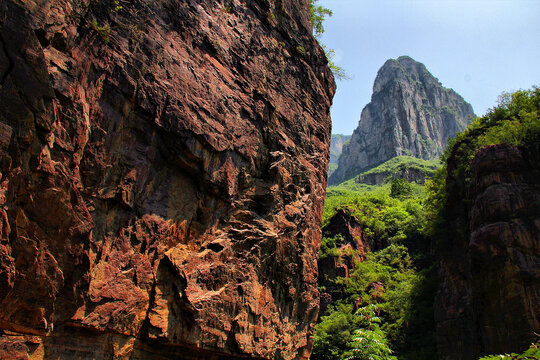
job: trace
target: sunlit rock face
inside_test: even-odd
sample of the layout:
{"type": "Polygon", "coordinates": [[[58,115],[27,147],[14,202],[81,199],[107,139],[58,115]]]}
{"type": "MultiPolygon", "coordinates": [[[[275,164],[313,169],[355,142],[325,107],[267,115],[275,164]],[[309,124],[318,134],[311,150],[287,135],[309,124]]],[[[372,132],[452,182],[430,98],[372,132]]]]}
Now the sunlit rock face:
{"type": "Polygon", "coordinates": [[[436,333],[440,359],[476,359],[487,354],[509,353],[524,350],[535,340],[540,328],[540,210],[540,156],[528,150],[505,144],[483,147],[477,153],[472,163],[473,175],[471,188],[467,190],[469,197],[460,196],[463,179],[457,179],[452,175],[457,165],[452,154],[449,160],[447,181],[448,197],[445,213],[448,220],[448,236],[446,240],[436,242],[435,251],[439,267],[439,287],[435,307],[436,333]]]}
{"type": "Polygon", "coordinates": [[[181,1],[2,0],[0,8],[0,357],[33,358],[230,359],[235,358],[308,359],[312,345],[313,324],[318,314],[317,261],[331,129],[329,110],[336,86],[322,51],[312,36],[307,1],[241,0],[181,1]]]}
{"type": "Polygon", "coordinates": [[[329,184],[337,184],[369,168],[380,164],[396,156],[407,155],[423,159],[433,159],[440,155],[446,146],[448,138],[464,130],[474,115],[472,107],[461,96],[451,89],[446,88],[428,71],[424,65],[406,56],[402,56],[395,60],[390,58],[379,70],[374,83],[371,101],[363,110],[358,126],[353,133],[350,141],[344,148],[339,160],[339,166],[329,179],[329,184]]]}

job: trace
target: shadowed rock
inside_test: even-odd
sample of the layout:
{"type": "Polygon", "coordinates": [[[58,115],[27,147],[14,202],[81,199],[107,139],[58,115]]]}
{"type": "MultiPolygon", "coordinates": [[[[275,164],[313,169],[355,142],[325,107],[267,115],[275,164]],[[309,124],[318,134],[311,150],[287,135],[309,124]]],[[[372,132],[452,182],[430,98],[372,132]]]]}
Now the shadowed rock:
{"type": "Polygon", "coordinates": [[[500,144],[482,148],[477,152],[472,164],[473,176],[469,197],[465,200],[458,195],[457,184],[463,179],[456,179],[451,175],[458,164],[450,157],[448,164],[448,185],[449,193],[446,211],[450,221],[448,226],[450,243],[439,243],[436,249],[439,265],[440,284],[435,306],[438,348],[441,359],[456,359],[471,360],[487,354],[508,353],[525,349],[535,340],[540,329],[540,180],[539,157],[532,153],[508,144],[500,144]]]}

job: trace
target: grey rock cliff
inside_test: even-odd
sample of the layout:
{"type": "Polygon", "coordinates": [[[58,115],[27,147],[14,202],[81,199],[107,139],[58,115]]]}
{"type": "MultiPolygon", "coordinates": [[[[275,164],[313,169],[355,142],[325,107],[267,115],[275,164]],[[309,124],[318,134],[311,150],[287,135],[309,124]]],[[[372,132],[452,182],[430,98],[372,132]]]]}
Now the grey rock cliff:
{"type": "Polygon", "coordinates": [[[343,149],[338,168],[329,179],[329,184],[337,184],[357,174],[361,171],[379,164],[396,156],[408,155],[424,159],[431,159],[440,155],[446,145],[448,138],[463,130],[474,115],[472,107],[461,96],[451,89],[444,88],[438,80],[420,63],[407,56],[402,56],[396,60],[390,59],[379,70],[374,83],[371,102],[363,109],[358,127],[354,132],[350,141],[343,149]]]}

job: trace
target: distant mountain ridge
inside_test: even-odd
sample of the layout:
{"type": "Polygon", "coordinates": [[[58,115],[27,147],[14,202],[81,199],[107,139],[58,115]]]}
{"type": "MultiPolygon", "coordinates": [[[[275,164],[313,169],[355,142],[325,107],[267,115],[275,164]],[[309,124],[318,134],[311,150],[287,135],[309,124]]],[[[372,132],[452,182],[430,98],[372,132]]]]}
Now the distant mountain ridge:
{"type": "Polygon", "coordinates": [[[330,158],[328,172],[328,177],[337,169],[338,165],[339,156],[341,155],[343,147],[350,139],[352,135],[334,134],[331,135],[330,154],[330,158]]]}
{"type": "Polygon", "coordinates": [[[334,134],[331,135],[330,156],[330,163],[338,163],[339,156],[341,155],[343,148],[344,144],[348,141],[349,141],[352,135],[334,134]]]}
{"type": "Polygon", "coordinates": [[[471,105],[452,89],[445,88],[426,68],[423,64],[407,56],[402,56],[397,59],[389,59],[379,70],[374,83],[371,102],[363,109],[358,127],[354,131],[349,143],[345,145],[339,160],[339,165],[329,178],[329,185],[337,184],[359,173],[397,156],[406,155],[424,159],[433,159],[440,155],[446,146],[448,139],[464,129],[475,115],[471,105]]]}

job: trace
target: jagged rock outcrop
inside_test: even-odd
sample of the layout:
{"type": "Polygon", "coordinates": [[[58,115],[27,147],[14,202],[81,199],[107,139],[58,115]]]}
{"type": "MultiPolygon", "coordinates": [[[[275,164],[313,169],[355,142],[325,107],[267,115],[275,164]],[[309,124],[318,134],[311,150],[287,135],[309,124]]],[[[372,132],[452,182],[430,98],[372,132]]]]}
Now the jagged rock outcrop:
{"type": "Polygon", "coordinates": [[[312,36],[307,1],[238,0],[182,1],[2,0],[0,10],[0,358],[231,359],[237,358],[308,359],[319,305],[316,263],[328,164],[331,122],[329,112],[335,84],[321,48],[312,36]]]}
{"type": "Polygon", "coordinates": [[[456,153],[451,154],[448,162],[447,190],[448,194],[445,210],[447,221],[445,238],[436,242],[436,254],[438,259],[440,284],[435,306],[435,318],[437,325],[437,338],[440,360],[471,360],[487,354],[508,353],[526,349],[540,331],[540,156],[531,151],[506,144],[483,147],[477,153],[472,163],[473,175],[471,189],[463,189],[463,179],[455,178],[454,171],[460,165],[455,161],[456,153]]]}
{"type": "Polygon", "coordinates": [[[355,182],[363,184],[374,185],[382,185],[386,181],[393,178],[401,179],[405,179],[409,182],[415,182],[419,184],[424,184],[428,176],[422,169],[412,168],[408,168],[404,167],[393,173],[385,172],[371,172],[364,174],[360,174],[355,180],[355,182]]]}
{"type": "Polygon", "coordinates": [[[371,102],[363,109],[358,127],[354,131],[349,144],[345,146],[339,160],[339,165],[329,178],[329,184],[337,184],[369,168],[380,164],[396,156],[407,155],[424,159],[431,159],[440,155],[445,148],[448,138],[463,130],[474,115],[472,107],[461,96],[451,89],[444,88],[434,76],[430,74],[424,65],[406,56],[402,56],[395,60],[388,60],[378,72],[373,88],[371,102]]]}

